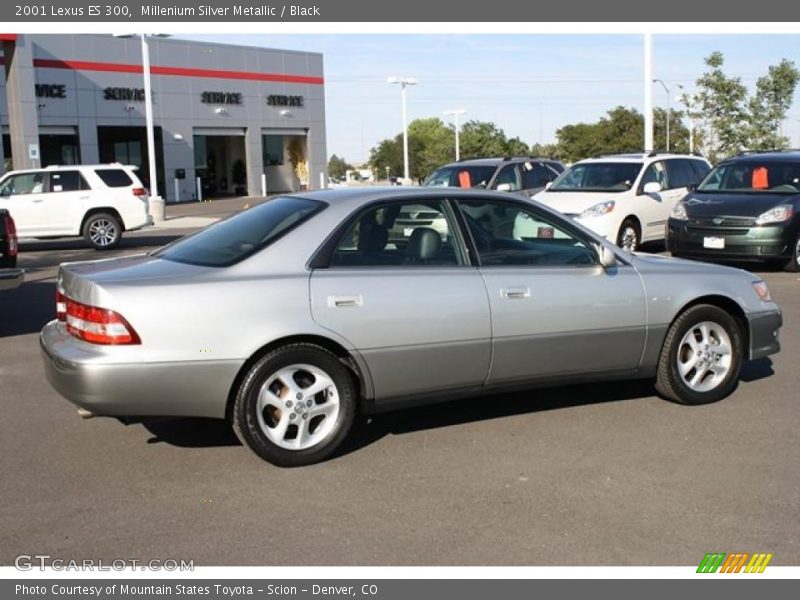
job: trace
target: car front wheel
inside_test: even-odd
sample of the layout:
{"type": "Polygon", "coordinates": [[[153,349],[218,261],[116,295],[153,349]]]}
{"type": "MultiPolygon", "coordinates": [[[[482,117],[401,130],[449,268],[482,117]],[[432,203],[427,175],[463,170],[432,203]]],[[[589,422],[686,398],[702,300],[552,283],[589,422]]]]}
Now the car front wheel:
{"type": "Polygon", "coordinates": [[[85,221],[83,235],[87,242],[96,250],[108,250],[117,246],[122,238],[122,228],[120,222],[115,216],[105,213],[99,213],[91,216],[85,221]]]}
{"type": "Polygon", "coordinates": [[[620,227],[617,238],[617,245],[627,251],[632,252],[638,250],[640,243],[640,233],[638,224],[633,219],[626,219],[620,227]]]}
{"type": "Polygon", "coordinates": [[[716,306],[701,304],[689,308],[676,319],[669,329],[662,348],[658,366],[656,389],[666,398],[682,404],[697,405],[718,401],[731,393],[737,385],[743,358],[742,334],[736,320],[724,310],[716,306]]]}
{"type": "Polygon", "coordinates": [[[796,272],[800,272],[800,231],[797,236],[792,247],[792,256],[787,266],[789,271],[796,272]]]}
{"type": "Polygon", "coordinates": [[[263,459],[277,466],[289,467],[309,465],[329,458],[346,438],[354,423],[357,403],[357,390],[352,373],[337,357],[321,347],[309,344],[292,344],[274,349],[259,360],[249,369],[235,396],[232,424],[239,439],[263,459]]]}

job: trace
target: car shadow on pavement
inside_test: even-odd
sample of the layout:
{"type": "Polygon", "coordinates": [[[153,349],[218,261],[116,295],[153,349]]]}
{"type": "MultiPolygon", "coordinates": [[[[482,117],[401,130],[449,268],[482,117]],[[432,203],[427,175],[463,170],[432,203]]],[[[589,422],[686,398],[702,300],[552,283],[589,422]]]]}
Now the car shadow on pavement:
{"type": "Polygon", "coordinates": [[[46,323],[55,318],[55,282],[25,282],[18,288],[0,293],[0,338],[35,333],[39,332],[46,323]]]}
{"type": "MultiPolygon", "coordinates": [[[[360,420],[352,433],[332,459],[355,452],[372,444],[387,436],[518,415],[612,402],[617,402],[652,397],[655,393],[651,380],[637,380],[571,385],[476,397],[445,402],[379,414],[360,420]]],[[[164,443],[185,448],[237,446],[240,442],[226,421],[215,419],[176,417],[134,419],[125,421],[128,425],[139,424],[154,436],[147,440],[148,444],[164,443]]],[[[773,375],[772,361],[767,358],[744,363],[741,380],[749,382],[773,375]]]]}

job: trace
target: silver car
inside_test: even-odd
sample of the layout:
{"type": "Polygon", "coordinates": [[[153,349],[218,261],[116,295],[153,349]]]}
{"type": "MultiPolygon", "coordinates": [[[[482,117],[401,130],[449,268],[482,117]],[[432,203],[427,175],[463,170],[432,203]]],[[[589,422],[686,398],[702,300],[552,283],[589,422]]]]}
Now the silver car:
{"type": "Polygon", "coordinates": [[[735,390],[743,361],[777,353],[781,313],[760,278],[741,270],[662,257],[629,254],[554,211],[527,199],[489,191],[395,187],[342,189],[280,197],[251,208],[150,254],[61,265],[58,278],[57,318],[42,328],[41,343],[48,380],[86,416],[198,416],[228,419],[242,442],[264,459],[279,466],[305,465],[328,458],[343,443],[359,415],[403,406],[560,382],[647,378],[665,398],[689,405],[717,401],[735,390]],[[431,228],[421,220],[403,223],[402,240],[396,237],[398,217],[421,208],[444,227],[431,228]],[[516,240],[513,225],[521,213],[541,224],[535,235],[516,240]]]}

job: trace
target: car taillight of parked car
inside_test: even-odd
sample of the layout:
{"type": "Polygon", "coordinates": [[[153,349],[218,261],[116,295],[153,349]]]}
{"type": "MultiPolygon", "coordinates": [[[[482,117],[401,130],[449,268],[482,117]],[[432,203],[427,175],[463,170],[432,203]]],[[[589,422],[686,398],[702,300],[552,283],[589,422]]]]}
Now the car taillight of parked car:
{"type": "Polygon", "coordinates": [[[136,187],[138,188],[133,188],[132,191],[133,195],[139,197],[145,196],[147,194],[147,190],[146,189],[141,187],[136,187]]]}
{"type": "Polygon", "coordinates": [[[4,254],[7,256],[16,256],[18,253],[18,241],[15,223],[12,217],[8,213],[4,217],[6,236],[4,254]]]}
{"type": "Polygon", "coordinates": [[[95,344],[108,345],[135,345],[142,344],[139,336],[129,323],[119,314],[112,310],[86,305],[72,300],[64,295],[60,290],[56,292],[56,311],[58,320],[66,323],[67,332],[84,341],[95,344]]]}

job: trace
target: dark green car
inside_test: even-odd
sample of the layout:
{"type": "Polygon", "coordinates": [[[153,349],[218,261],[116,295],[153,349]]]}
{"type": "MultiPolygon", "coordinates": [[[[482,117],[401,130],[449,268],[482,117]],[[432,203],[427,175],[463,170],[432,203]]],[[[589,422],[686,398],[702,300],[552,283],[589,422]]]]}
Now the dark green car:
{"type": "Polygon", "coordinates": [[[666,246],[673,256],[711,260],[760,260],[788,266],[791,271],[800,271],[800,150],[755,153],[744,153],[724,161],[715,167],[700,184],[675,206],[668,221],[666,246]]]}

